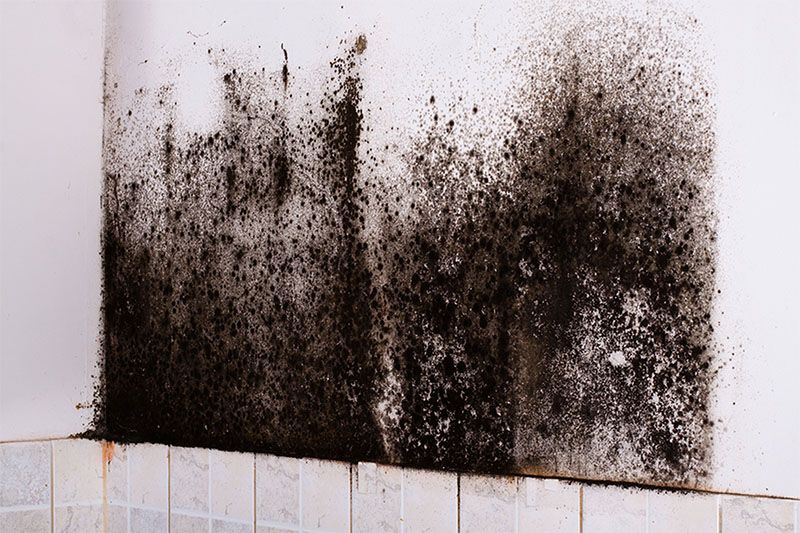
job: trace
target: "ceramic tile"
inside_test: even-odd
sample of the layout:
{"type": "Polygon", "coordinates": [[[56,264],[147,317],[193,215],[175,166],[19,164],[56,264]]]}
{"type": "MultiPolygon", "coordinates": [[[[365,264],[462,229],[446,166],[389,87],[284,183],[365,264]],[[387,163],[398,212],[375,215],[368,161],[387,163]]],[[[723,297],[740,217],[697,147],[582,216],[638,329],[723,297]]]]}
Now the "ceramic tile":
{"type": "Polygon", "coordinates": [[[205,513],[209,513],[209,450],[193,448],[170,447],[170,501],[171,509],[175,511],[181,510],[205,513]]]}
{"type": "Polygon", "coordinates": [[[215,450],[209,450],[210,507],[211,513],[214,517],[252,522],[254,510],[254,455],[247,453],[226,452],[215,450]]]}
{"type": "Polygon", "coordinates": [[[127,446],[116,444],[106,452],[106,494],[108,499],[108,503],[114,505],[118,504],[127,505],[128,499],[128,479],[127,446]]]}
{"type": "Polygon", "coordinates": [[[617,533],[621,531],[633,533],[646,531],[647,492],[637,489],[626,489],[614,486],[588,485],[583,488],[583,531],[590,533],[617,533]]]}
{"type": "Polygon", "coordinates": [[[54,510],[54,531],[62,533],[91,533],[95,532],[100,533],[104,531],[103,509],[102,505],[77,505],[75,506],[56,507],[54,510]]]}
{"type": "Polygon", "coordinates": [[[301,476],[302,528],[309,531],[320,530],[343,532],[350,530],[350,465],[344,462],[303,459],[301,463],[301,476]]]}
{"type": "Polygon", "coordinates": [[[299,530],[295,529],[285,529],[267,526],[258,526],[256,529],[256,533],[295,533],[299,530]]]}
{"type": "Polygon", "coordinates": [[[648,496],[648,511],[649,533],[669,533],[677,531],[685,533],[700,533],[716,531],[718,515],[717,496],[713,495],[694,494],[687,492],[649,491],[648,496]]]}
{"type": "Polygon", "coordinates": [[[47,533],[51,531],[51,513],[49,507],[43,509],[8,511],[0,511],[0,533],[17,533],[21,532],[30,533],[47,533]]]}
{"type": "Polygon", "coordinates": [[[130,510],[130,533],[167,533],[169,529],[168,524],[168,514],[166,511],[143,509],[132,507],[130,510]]]}
{"type": "Polygon", "coordinates": [[[565,482],[558,480],[526,477],[519,479],[519,489],[517,497],[518,523],[518,529],[520,533],[532,533],[544,531],[556,533],[570,533],[577,532],[580,527],[580,484],[565,482]]]}
{"type": "Polygon", "coordinates": [[[456,531],[458,522],[457,509],[457,475],[453,473],[408,469],[403,470],[403,508],[404,532],[409,533],[415,533],[429,531],[445,532],[450,531],[456,531]]]}
{"type": "Polygon", "coordinates": [[[214,519],[212,521],[212,533],[253,533],[254,528],[252,523],[245,523],[214,519]]]}
{"type": "Polygon", "coordinates": [[[129,476],[129,504],[133,506],[140,506],[167,511],[168,506],[168,447],[163,445],[142,444],[128,446],[129,476]]]}
{"type": "Polygon", "coordinates": [[[210,530],[210,519],[206,517],[192,516],[171,512],[170,515],[170,533],[208,533],[210,530]]]}
{"type": "Polygon", "coordinates": [[[721,503],[721,524],[723,533],[746,533],[756,531],[760,533],[793,533],[795,528],[794,522],[795,518],[794,501],[751,497],[723,497],[721,503]]]}
{"type": "Polygon", "coordinates": [[[108,530],[109,533],[128,533],[128,516],[129,510],[127,506],[117,505],[109,505],[108,508],[107,518],[108,530]]]}
{"type": "Polygon", "coordinates": [[[300,468],[299,459],[258,454],[256,458],[256,511],[257,523],[278,527],[275,525],[292,526],[299,526],[300,468]]]}
{"type": "Polygon", "coordinates": [[[469,533],[477,533],[489,531],[499,532],[515,532],[516,518],[517,479],[513,477],[495,476],[462,475],[460,481],[460,493],[459,516],[460,530],[469,533]]]}
{"type": "Polygon", "coordinates": [[[50,506],[50,485],[51,447],[49,442],[24,442],[22,443],[6,443],[0,444],[0,497],[0,507],[45,505],[50,506]]]}
{"type": "MultiPolygon", "coordinates": [[[[96,441],[76,439],[53,441],[53,492],[54,502],[56,506],[75,503],[101,503],[103,496],[103,465],[101,443],[96,441]]],[[[78,519],[82,519],[85,513],[79,513],[78,519]]]]}
{"type": "Polygon", "coordinates": [[[403,473],[401,468],[379,465],[372,463],[359,463],[354,471],[352,493],[352,531],[357,532],[400,532],[402,523],[401,510],[401,486],[403,473]]]}

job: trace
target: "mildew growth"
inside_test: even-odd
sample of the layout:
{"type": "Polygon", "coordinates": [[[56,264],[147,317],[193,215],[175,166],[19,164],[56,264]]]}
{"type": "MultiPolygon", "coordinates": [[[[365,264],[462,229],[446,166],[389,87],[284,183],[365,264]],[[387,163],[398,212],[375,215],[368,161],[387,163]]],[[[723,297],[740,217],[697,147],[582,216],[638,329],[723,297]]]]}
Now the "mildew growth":
{"type": "Polygon", "coordinates": [[[104,254],[105,284],[105,375],[98,430],[112,438],[492,472],[530,471],[688,485],[707,477],[711,449],[708,410],[713,373],[711,311],[714,289],[713,108],[702,64],[685,40],[693,24],[674,13],[669,24],[613,14],[583,32],[584,14],[565,11],[541,39],[532,38],[507,65],[518,80],[510,94],[487,91],[481,102],[419,94],[420,124],[399,148],[370,145],[369,104],[363,98],[362,63],[370,57],[366,35],[347,37],[325,71],[319,95],[294,90],[287,49],[282,70],[270,73],[223,56],[219,59],[225,107],[223,124],[210,135],[176,131],[175,102],[169,87],[137,94],[139,112],[110,111],[107,118],[104,254]],[[387,178],[383,158],[396,151],[404,175],[387,178]]]}

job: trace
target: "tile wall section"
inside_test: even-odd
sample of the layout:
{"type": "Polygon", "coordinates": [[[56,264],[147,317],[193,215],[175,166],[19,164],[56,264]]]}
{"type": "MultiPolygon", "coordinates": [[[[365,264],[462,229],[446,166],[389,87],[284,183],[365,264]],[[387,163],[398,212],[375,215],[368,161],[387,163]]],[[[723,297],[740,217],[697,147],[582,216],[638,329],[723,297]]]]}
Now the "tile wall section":
{"type": "Polygon", "coordinates": [[[760,532],[800,533],[800,502],[794,500],[637,489],[527,477],[462,475],[362,463],[357,464],[145,444],[122,445],[77,439],[47,441],[0,443],[0,533],[11,532],[234,532],[250,533],[301,532],[581,532],[760,532]]]}

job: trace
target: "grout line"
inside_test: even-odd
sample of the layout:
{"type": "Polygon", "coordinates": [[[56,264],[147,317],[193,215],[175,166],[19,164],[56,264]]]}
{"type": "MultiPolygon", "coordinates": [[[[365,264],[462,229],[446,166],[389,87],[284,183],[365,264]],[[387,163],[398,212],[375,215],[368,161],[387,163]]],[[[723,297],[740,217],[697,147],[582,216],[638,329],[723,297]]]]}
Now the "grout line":
{"type": "Polygon", "coordinates": [[[0,444],[29,443],[49,442],[60,441],[88,440],[100,440],[98,439],[88,439],[81,437],[43,437],[41,438],[24,438],[16,439],[0,440],[0,444]]]}
{"type": "Polygon", "coordinates": [[[650,533],[650,521],[649,517],[650,511],[650,493],[646,491],[645,496],[645,533],[650,533]]]}
{"type": "Polygon", "coordinates": [[[405,527],[405,497],[404,493],[405,475],[405,468],[401,468],[400,499],[400,533],[404,533],[405,527]]]}
{"type": "Polygon", "coordinates": [[[41,504],[29,504],[13,505],[0,507],[0,514],[7,513],[18,512],[33,511],[50,510],[51,506],[49,503],[43,503],[41,504]]]}
{"type": "Polygon", "coordinates": [[[253,481],[252,485],[253,489],[252,494],[253,526],[253,533],[255,533],[257,529],[257,497],[256,493],[257,489],[256,476],[257,476],[256,461],[256,455],[252,453],[253,461],[253,481]]]}
{"type": "Polygon", "coordinates": [[[579,500],[579,532],[583,533],[584,525],[584,488],[582,484],[579,488],[579,496],[578,494],[579,500]]]}
{"type": "Polygon", "coordinates": [[[167,498],[168,502],[167,509],[167,522],[168,527],[167,529],[168,533],[171,533],[171,510],[172,506],[171,497],[171,453],[172,447],[167,445],[167,498]]]}
{"type": "Polygon", "coordinates": [[[55,468],[54,451],[54,446],[51,440],[49,444],[50,454],[50,507],[51,529],[51,533],[55,533],[54,514],[55,503],[54,498],[54,472],[55,468]]]}
{"type": "Polygon", "coordinates": [[[208,522],[208,531],[212,531],[212,497],[211,488],[212,484],[211,480],[212,468],[212,454],[211,450],[207,450],[206,454],[207,456],[208,473],[207,478],[207,512],[209,513],[208,522]]]}
{"type": "Polygon", "coordinates": [[[461,475],[459,472],[457,475],[457,531],[460,533],[461,529],[461,475]]]}
{"type": "Polygon", "coordinates": [[[722,498],[719,496],[716,497],[717,510],[716,517],[717,533],[722,533],[722,498]]]}
{"type": "MultiPolygon", "coordinates": [[[[351,462],[349,470],[349,488],[348,486],[349,494],[349,532],[353,533],[353,483],[354,478],[353,473],[354,466],[351,462]]],[[[356,477],[357,480],[357,474],[356,477]]]]}
{"type": "Polygon", "coordinates": [[[298,517],[299,529],[302,530],[303,526],[303,459],[298,459],[298,513],[298,517]]]}
{"type": "Polygon", "coordinates": [[[127,525],[127,532],[131,533],[131,493],[130,484],[131,474],[132,446],[126,446],[125,449],[126,475],[126,503],[127,525]]]}
{"type": "Polygon", "coordinates": [[[515,488],[514,513],[514,533],[519,533],[519,509],[520,487],[520,482],[519,478],[515,478],[515,488]]]}

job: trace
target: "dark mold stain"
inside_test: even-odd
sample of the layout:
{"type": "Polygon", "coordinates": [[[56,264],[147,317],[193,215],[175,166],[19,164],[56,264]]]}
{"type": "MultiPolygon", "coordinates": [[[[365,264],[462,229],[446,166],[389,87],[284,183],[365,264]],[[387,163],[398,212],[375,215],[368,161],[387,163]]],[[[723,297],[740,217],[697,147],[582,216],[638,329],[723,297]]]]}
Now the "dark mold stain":
{"type": "Polygon", "coordinates": [[[105,365],[97,431],[110,438],[490,472],[533,471],[687,485],[707,477],[711,449],[708,413],[713,370],[711,311],[714,290],[713,109],[701,69],[685,58],[670,33],[635,25],[623,38],[594,44],[564,37],[543,51],[547,61],[536,63],[522,51],[514,58],[516,89],[472,103],[420,94],[421,125],[398,156],[407,172],[393,180],[381,177],[384,147],[372,146],[361,69],[368,56],[365,35],[348,39],[326,69],[320,95],[291,95],[286,48],[280,73],[226,65],[220,78],[226,107],[221,127],[210,133],[177,132],[170,88],[136,94],[142,106],[159,110],[147,120],[129,112],[107,115],[104,257],[105,365]]]}

